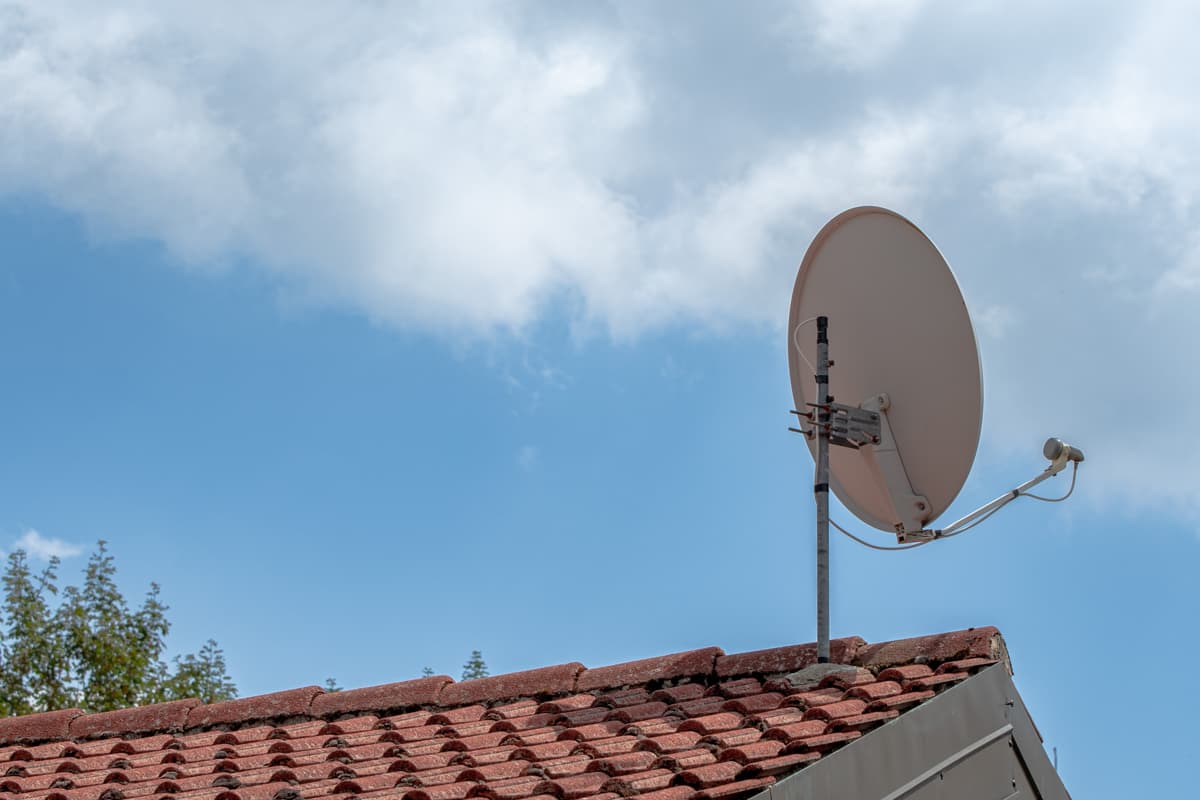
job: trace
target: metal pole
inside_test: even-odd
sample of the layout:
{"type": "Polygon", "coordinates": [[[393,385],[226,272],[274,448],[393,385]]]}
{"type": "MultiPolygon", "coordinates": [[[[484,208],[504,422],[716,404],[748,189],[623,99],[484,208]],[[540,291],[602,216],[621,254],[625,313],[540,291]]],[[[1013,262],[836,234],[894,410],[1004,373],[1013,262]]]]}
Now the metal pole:
{"type": "Polygon", "coordinates": [[[817,411],[817,453],[814,485],[817,519],[816,531],[817,545],[816,561],[817,579],[817,659],[819,663],[828,663],[830,659],[829,586],[829,485],[829,417],[827,316],[817,316],[817,329],[816,399],[817,411]]]}

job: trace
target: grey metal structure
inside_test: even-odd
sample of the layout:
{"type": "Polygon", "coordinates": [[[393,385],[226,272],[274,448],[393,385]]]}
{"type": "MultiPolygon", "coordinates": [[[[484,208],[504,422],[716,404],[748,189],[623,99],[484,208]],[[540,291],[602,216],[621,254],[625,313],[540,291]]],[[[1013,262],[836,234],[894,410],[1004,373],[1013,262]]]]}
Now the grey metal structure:
{"type": "Polygon", "coordinates": [[[990,667],[942,693],[754,796],[752,800],[1007,800],[1069,800],[1069,794],[1045,752],[1040,737],[1003,663],[990,667]]]}
{"type": "Polygon", "coordinates": [[[814,489],[816,508],[816,533],[817,633],[817,663],[828,663],[830,656],[829,582],[829,459],[830,425],[828,386],[829,360],[828,356],[827,319],[824,315],[817,318],[817,370],[815,378],[817,386],[816,426],[818,443],[815,468],[814,489]]]}

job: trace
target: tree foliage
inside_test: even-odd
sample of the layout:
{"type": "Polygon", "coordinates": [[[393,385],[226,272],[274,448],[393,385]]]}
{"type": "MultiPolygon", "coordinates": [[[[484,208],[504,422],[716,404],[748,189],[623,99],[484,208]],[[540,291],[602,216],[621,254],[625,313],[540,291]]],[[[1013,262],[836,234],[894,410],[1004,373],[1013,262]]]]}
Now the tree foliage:
{"type": "Polygon", "coordinates": [[[463,667],[461,679],[465,681],[480,678],[488,677],[489,673],[480,650],[473,650],[470,657],[463,667]]]}
{"type": "Polygon", "coordinates": [[[227,674],[223,653],[211,639],[196,653],[174,657],[172,669],[162,658],[170,626],[157,584],[152,583],[140,606],[132,610],[116,584],[116,567],[102,539],[86,565],[82,585],[58,589],[58,559],[53,557],[42,571],[34,573],[23,550],[10,553],[3,578],[4,599],[0,611],[0,715],[13,715],[73,707],[93,712],[192,697],[211,703],[236,697],[236,688],[227,674]]]}

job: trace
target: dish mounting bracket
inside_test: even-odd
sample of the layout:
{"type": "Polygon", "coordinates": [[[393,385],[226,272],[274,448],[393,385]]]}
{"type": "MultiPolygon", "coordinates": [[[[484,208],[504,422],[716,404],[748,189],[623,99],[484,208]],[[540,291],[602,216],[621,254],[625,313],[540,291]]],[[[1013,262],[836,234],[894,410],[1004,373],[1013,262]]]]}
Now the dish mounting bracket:
{"type": "Polygon", "coordinates": [[[860,403],[861,411],[875,414],[878,418],[878,433],[873,442],[864,443],[861,450],[868,459],[873,461],[878,473],[883,478],[887,492],[893,507],[896,532],[901,539],[918,538],[930,516],[930,505],[928,499],[913,489],[888,422],[887,410],[890,406],[890,399],[886,393],[880,393],[860,403]]]}
{"type": "Polygon", "coordinates": [[[828,406],[830,443],[839,446],[858,449],[865,445],[879,444],[881,440],[881,412],[838,403],[830,402],[828,406]]]}

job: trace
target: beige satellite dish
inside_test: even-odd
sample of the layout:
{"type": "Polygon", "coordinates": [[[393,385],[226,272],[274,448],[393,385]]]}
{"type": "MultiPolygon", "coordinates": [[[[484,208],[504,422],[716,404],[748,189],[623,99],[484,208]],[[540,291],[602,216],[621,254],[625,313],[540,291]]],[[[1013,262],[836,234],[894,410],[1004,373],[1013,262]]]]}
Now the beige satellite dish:
{"type": "MultiPolygon", "coordinates": [[[[831,488],[847,508],[868,525],[897,534],[901,550],[955,535],[977,525],[1018,496],[1032,496],[1027,490],[1084,459],[1082,452],[1058,439],[1047,440],[1043,455],[1052,462],[1040,474],[940,530],[929,525],[949,507],[963,486],[975,458],[982,424],[982,378],[977,343],[965,302],[951,270],[936,246],[911,222],[891,210],[866,205],[848,210],[831,219],[817,234],[801,262],[793,291],[788,326],[789,369],[796,413],[816,462],[814,485],[817,509],[817,619],[818,661],[829,661],[828,494],[831,488]]],[[[836,526],[861,543],[878,548],[836,526]]]]}
{"type": "MultiPolygon", "coordinates": [[[[805,334],[802,322],[826,315],[836,327],[835,364],[829,372],[829,392],[838,403],[880,410],[883,405],[894,443],[858,449],[836,448],[830,452],[830,484],[838,499],[861,520],[884,531],[919,530],[946,510],[958,494],[973,464],[981,432],[983,391],[977,344],[965,302],[950,268],[934,244],[913,224],[895,212],[871,206],[844,211],[825,225],[809,247],[797,275],[791,303],[789,361],[794,400],[799,410],[817,401],[813,367],[817,360],[815,336],[805,334]],[[890,491],[885,470],[891,470],[897,490],[890,491]]],[[[815,456],[817,445],[815,436],[809,442],[815,456]]]]}

